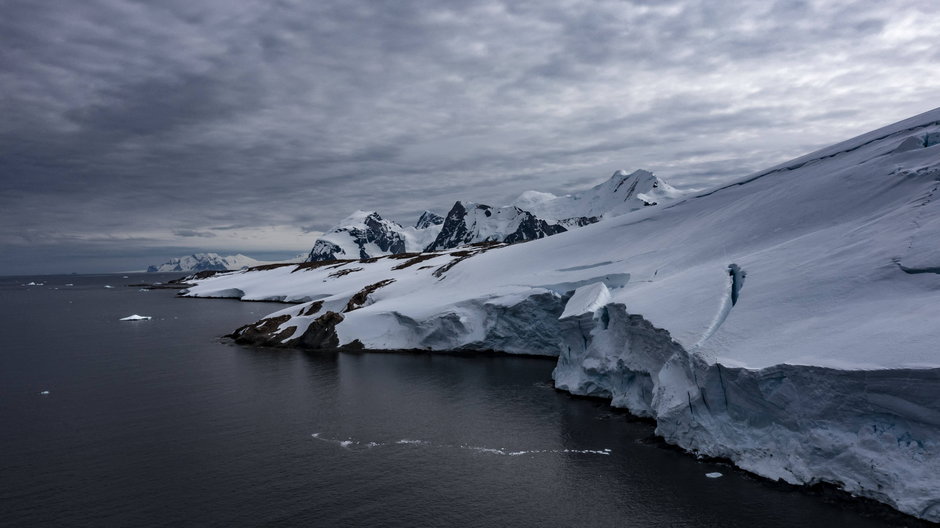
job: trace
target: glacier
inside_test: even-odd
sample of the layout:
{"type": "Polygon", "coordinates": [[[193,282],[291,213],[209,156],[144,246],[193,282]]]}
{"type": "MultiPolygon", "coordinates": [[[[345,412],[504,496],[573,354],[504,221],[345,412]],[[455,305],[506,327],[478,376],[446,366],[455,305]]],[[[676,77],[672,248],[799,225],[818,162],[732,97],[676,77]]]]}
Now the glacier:
{"type": "MultiPolygon", "coordinates": [[[[190,297],[219,297],[296,302],[233,334],[238,340],[271,346],[344,347],[375,349],[482,350],[558,356],[553,376],[556,387],[576,394],[609,399],[612,405],[655,420],[657,435],[691,453],[724,458],[758,475],[795,484],[831,483],[852,494],[872,498],[917,517],[940,523],[940,322],[934,308],[940,303],[940,152],[940,109],[936,109],[698,194],[682,196],[658,207],[636,207],[580,228],[520,244],[486,243],[435,251],[358,260],[315,262],[228,273],[197,281],[183,294],[190,297]]],[[[528,193],[527,204],[552,204],[558,197],[528,193]]],[[[566,215],[568,200],[549,206],[566,215]]]]}

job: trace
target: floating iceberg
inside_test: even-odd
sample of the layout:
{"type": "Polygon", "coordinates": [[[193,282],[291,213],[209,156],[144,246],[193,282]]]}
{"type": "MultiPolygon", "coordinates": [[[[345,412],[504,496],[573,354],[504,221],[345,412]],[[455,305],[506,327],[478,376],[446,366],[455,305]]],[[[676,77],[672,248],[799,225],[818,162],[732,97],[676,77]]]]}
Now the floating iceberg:
{"type": "Polygon", "coordinates": [[[143,316],[135,314],[120,319],[120,321],[133,321],[146,320],[150,320],[153,318],[150,316],[143,316]]]}

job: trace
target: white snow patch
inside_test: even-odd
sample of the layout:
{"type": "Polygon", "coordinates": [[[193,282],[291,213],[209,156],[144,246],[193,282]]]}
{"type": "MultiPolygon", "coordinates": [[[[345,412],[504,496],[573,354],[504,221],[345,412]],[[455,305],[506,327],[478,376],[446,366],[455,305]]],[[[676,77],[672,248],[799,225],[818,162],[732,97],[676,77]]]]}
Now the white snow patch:
{"type": "Polygon", "coordinates": [[[603,282],[599,282],[590,285],[579,287],[574,293],[567,303],[563,312],[559,319],[591,312],[592,313],[610,302],[611,298],[610,291],[603,282]]]}

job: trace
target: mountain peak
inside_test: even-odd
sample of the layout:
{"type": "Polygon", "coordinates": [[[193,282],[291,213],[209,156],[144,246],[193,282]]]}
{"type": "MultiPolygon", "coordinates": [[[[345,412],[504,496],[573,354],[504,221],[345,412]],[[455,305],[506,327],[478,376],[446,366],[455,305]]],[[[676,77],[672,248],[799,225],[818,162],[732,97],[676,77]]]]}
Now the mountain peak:
{"type": "Polygon", "coordinates": [[[431,226],[443,224],[444,218],[439,215],[428,210],[425,210],[420,216],[418,220],[415,225],[415,229],[425,229],[431,226]]]}

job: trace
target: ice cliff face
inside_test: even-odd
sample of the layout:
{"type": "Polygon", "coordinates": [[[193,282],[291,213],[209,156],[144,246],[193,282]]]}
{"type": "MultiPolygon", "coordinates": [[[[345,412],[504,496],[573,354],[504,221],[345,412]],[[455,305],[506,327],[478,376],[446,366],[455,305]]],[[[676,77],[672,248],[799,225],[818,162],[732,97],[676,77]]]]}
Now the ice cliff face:
{"type": "MultiPolygon", "coordinates": [[[[612,404],[655,419],[659,435],[692,452],[724,457],[757,474],[794,483],[828,482],[922,518],[940,522],[940,321],[935,308],[940,302],[940,169],[940,112],[940,108],[739,179],[731,184],[655,207],[648,206],[522,245],[483,244],[361,261],[317,263],[222,275],[197,282],[187,295],[298,302],[238,333],[244,341],[279,345],[356,346],[378,349],[488,349],[557,356],[555,386],[576,393],[610,398],[612,404]]],[[[635,197],[643,179],[624,178],[611,189],[635,197]]]]}
{"type": "Polygon", "coordinates": [[[260,265],[265,263],[240,254],[229,256],[221,256],[216,253],[196,253],[192,255],[174,258],[162,264],[149,266],[147,272],[183,272],[216,271],[237,270],[260,265]]]}
{"type": "Polygon", "coordinates": [[[596,304],[577,314],[567,308],[560,322],[563,344],[553,376],[557,387],[575,394],[609,398],[613,406],[625,408],[635,414],[656,419],[656,432],[668,442],[702,455],[727,458],[740,467],[756,474],[794,484],[834,483],[850,493],[877,499],[909,514],[935,521],[940,520],[940,499],[937,472],[940,467],[940,406],[935,399],[940,386],[940,369],[849,370],[782,364],[757,370],[708,362],[685,348],[641,316],[629,313],[623,303],[596,304]]]}

